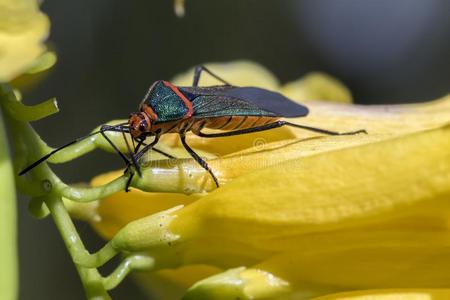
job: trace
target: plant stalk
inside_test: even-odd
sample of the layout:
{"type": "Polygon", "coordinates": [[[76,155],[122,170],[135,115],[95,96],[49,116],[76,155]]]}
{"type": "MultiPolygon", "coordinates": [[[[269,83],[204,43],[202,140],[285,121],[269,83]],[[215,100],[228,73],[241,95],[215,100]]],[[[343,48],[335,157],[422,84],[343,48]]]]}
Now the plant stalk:
{"type": "Polygon", "coordinates": [[[13,169],[8,147],[8,143],[3,120],[2,108],[0,105],[0,195],[0,238],[1,242],[0,249],[0,264],[1,268],[0,275],[0,289],[2,299],[9,300],[13,300],[17,299],[18,280],[17,241],[17,226],[16,203],[16,198],[13,169]]]}

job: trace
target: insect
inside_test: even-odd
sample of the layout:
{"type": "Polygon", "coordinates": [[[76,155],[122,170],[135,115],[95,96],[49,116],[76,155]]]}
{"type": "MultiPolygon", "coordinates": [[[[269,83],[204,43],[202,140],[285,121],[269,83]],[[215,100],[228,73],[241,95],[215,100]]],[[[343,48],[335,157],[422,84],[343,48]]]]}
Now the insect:
{"type": "MultiPolygon", "coordinates": [[[[212,177],[217,187],[219,187],[219,181],[205,160],[198,155],[188,144],[186,140],[186,133],[191,132],[203,138],[210,138],[232,136],[268,130],[284,126],[289,126],[329,135],[350,135],[367,132],[363,130],[342,133],[288,122],[280,118],[305,117],[310,112],[306,106],[296,103],[281,94],[260,88],[252,87],[241,87],[233,86],[223,79],[203,66],[197,66],[195,70],[192,87],[178,87],[167,81],[159,80],[152,84],[139,107],[139,111],[130,114],[128,122],[116,125],[103,125],[100,130],[75,140],[51,152],[21,171],[19,175],[24,174],[60,150],[88,137],[100,133],[127,164],[127,171],[132,164],[140,176],[139,161],[144,154],[151,150],[156,151],[170,158],[174,157],[154,147],[162,135],[169,133],[177,133],[183,146],[196,162],[200,164],[212,177]],[[107,131],[122,132],[125,139],[125,133],[130,134],[133,140],[137,143],[132,151],[127,142],[129,157],[122,153],[106,135],[107,131]],[[222,83],[222,85],[203,87],[198,86],[202,71],[207,73],[222,83]],[[217,133],[205,133],[203,129],[219,129],[224,131],[217,133]],[[145,142],[148,137],[154,137],[153,141],[147,144],[145,142]]],[[[127,191],[131,180],[132,174],[127,185],[127,191]]]]}

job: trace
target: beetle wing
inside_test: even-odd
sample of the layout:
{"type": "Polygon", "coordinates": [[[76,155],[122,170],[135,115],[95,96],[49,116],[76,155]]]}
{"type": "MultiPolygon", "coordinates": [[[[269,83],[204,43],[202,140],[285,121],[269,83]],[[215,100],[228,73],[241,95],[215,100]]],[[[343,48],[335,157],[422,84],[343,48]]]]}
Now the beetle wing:
{"type": "Polygon", "coordinates": [[[197,116],[196,105],[201,108],[198,112],[202,114],[206,114],[210,104],[210,108],[214,113],[214,117],[220,111],[224,116],[231,115],[238,110],[240,116],[247,112],[251,115],[287,117],[299,117],[306,116],[309,111],[307,107],[297,103],[278,93],[255,87],[238,87],[226,86],[198,87],[186,87],[180,88],[193,103],[195,115],[197,116]],[[215,102],[224,102],[222,103],[213,103],[215,102]]]}

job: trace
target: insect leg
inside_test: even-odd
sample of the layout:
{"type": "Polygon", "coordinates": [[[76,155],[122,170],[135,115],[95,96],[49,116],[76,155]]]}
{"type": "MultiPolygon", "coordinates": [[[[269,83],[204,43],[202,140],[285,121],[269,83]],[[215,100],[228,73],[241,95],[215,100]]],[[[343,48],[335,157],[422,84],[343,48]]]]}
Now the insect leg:
{"type": "MultiPolygon", "coordinates": [[[[177,158],[161,150],[154,147],[153,146],[152,150],[165,156],[170,159],[175,159],[177,158]]],[[[134,152],[137,153],[141,145],[147,146],[145,145],[148,145],[144,143],[144,140],[146,139],[137,139],[135,140],[138,141],[137,147],[136,145],[134,152]]]]}
{"type": "MultiPolygon", "coordinates": [[[[136,153],[133,157],[136,162],[136,165],[139,160],[144,154],[152,149],[154,145],[155,145],[158,143],[160,135],[158,133],[156,136],[155,134],[155,139],[152,143],[145,145],[143,149],[136,153]]],[[[132,173],[129,178],[126,185],[125,191],[129,192],[129,187],[133,178],[134,174],[132,173]]],[[[132,163],[130,162],[129,162],[124,172],[125,173],[128,171],[132,163]]]]}
{"type": "Polygon", "coordinates": [[[222,137],[231,136],[263,131],[272,129],[280,127],[287,125],[288,126],[299,128],[324,134],[331,135],[351,135],[361,133],[367,133],[366,130],[360,130],[351,132],[347,132],[341,133],[313,127],[302,125],[292,123],[284,121],[278,121],[264,125],[251,128],[247,128],[239,130],[229,132],[206,134],[200,131],[202,130],[193,131],[195,134],[201,137],[213,138],[214,137],[222,137]]]}
{"type": "Polygon", "coordinates": [[[115,152],[119,154],[119,155],[124,161],[127,165],[131,162],[130,161],[117,147],[109,138],[105,133],[107,131],[117,131],[115,130],[111,130],[109,125],[103,125],[100,130],[99,132],[106,140],[111,146],[115,151],[115,152]]]}
{"type": "Polygon", "coordinates": [[[147,152],[151,150],[153,147],[153,146],[157,144],[159,140],[159,135],[156,135],[155,138],[155,140],[145,146],[144,147],[144,148],[137,153],[135,154],[135,158],[138,160],[147,152]]]}
{"type": "Polygon", "coordinates": [[[125,135],[125,132],[122,132],[123,138],[125,142],[128,152],[129,155],[132,163],[134,165],[137,172],[140,177],[142,176],[142,174],[139,166],[135,157],[135,156],[131,150],[131,148],[125,135]]]}
{"type": "Polygon", "coordinates": [[[327,130],[319,128],[302,125],[292,123],[285,121],[281,121],[285,123],[283,124],[289,126],[303,129],[311,131],[325,134],[330,135],[353,135],[361,133],[367,134],[367,131],[364,129],[348,132],[341,132],[343,133],[327,130]]]}
{"type": "Polygon", "coordinates": [[[170,159],[175,159],[177,158],[159,149],[155,148],[152,149],[152,150],[165,156],[170,159]]]}
{"type": "Polygon", "coordinates": [[[199,82],[202,71],[204,71],[219,81],[225,84],[226,85],[232,85],[217,75],[212,72],[204,66],[202,65],[195,67],[195,72],[192,85],[195,87],[197,87],[199,82]]]}
{"type": "Polygon", "coordinates": [[[202,130],[192,130],[194,134],[195,134],[201,137],[211,138],[216,137],[222,137],[238,135],[268,130],[280,127],[284,125],[284,121],[276,121],[278,122],[270,123],[265,125],[249,128],[242,129],[228,132],[216,133],[207,134],[202,132],[200,131],[202,130]]]}
{"type": "Polygon", "coordinates": [[[146,138],[140,138],[142,139],[136,138],[132,139],[135,140],[139,143],[135,146],[134,151],[134,153],[137,153],[141,145],[146,144],[144,143],[145,139],[146,138]]]}
{"type": "Polygon", "coordinates": [[[133,177],[134,177],[134,173],[131,173],[126,183],[125,190],[125,192],[129,192],[130,190],[129,188],[131,184],[133,177]]]}
{"type": "Polygon", "coordinates": [[[217,187],[219,187],[219,183],[218,180],[206,162],[196,153],[193,150],[186,142],[185,138],[185,133],[180,133],[180,138],[182,143],[184,147],[188,152],[194,159],[198,163],[206,170],[209,172],[213,179],[217,187]]]}
{"type": "MultiPolygon", "coordinates": [[[[138,152],[136,152],[138,149],[138,147],[136,147],[135,152],[135,153],[133,156],[136,161],[138,161],[143,155],[144,154],[153,148],[153,146],[157,144],[159,140],[159,134],[155,136],[155,140],[150,143],[151,144],[146,144],[143,149],[138,152]]],[[[131,164],[131,162],[128,162],[127,166],[124,172],[125,173],[127,172],[131,164]]],[[[137,145],[139,146],[144,143],[142,139],[142,144],[141,142],[137,145]]]]}

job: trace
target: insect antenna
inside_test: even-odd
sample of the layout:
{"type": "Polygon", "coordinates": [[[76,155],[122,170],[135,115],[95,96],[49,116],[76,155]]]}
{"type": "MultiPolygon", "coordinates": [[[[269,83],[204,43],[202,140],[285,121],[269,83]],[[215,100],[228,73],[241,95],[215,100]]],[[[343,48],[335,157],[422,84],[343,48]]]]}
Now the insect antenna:
{"type": "Polygon", "coordinates": [[[129,129],[123,125],[128,124],[126,123],[122,123],[112,126],[105,125],[99,130],[91,133],[85,136],[76,139],[58,148],[53,150],[49,153],[39,159],[31,164],[21,171],[20,171],[18,175],[20,176],[26,173],[48,159],[53,155],[58,152],[72,145],[88,138],[97,134],[102,133],[108,131],[112,131],[129,132],[129,129]]]}

